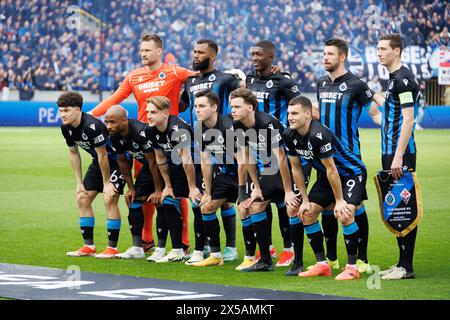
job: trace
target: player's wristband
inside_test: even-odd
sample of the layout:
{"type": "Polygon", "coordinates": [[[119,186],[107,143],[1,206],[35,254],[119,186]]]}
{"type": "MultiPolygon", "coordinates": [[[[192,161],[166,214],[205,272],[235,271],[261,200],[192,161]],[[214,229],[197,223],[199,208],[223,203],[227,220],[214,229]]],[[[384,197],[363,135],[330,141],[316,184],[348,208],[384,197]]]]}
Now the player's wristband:
{"type": "Polygon", "coordinates": [[[246,186],[244,185],[238,187],[238,197],[237,202],[238,204],[244,201],[248,198],[248,196],[246,192],[246,186]]]}

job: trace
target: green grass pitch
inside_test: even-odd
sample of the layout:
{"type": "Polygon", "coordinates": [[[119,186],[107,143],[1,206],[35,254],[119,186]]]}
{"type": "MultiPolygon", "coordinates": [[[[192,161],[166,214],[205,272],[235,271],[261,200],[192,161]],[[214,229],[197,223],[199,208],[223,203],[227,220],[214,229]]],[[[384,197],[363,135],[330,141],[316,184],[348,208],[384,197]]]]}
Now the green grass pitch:
{"type": "MultiPolygon", "coordinates": [[[[376,278],[364,274],[359,281],[339,282],[330,277],[307,279],[283,276],[286,268],[277,268],[275,272],[260,274],[246,274],[233,270],[240,261],[226,264],[222,267],[196,268],[177,263],[159,265],[140,260],[99,260],[92,258],[68,258],[65,252],[74,250],[83,243],[78,226],[78,217],[75,199],[75,182],[69,160],[68,150],[58,128],[0,128],[0,262],[64,268],[75,264],[85,271],[219,284],[348,296],[372,299],[450,299],[450,204],[448,200],[450,193],[450,130],[429,130],[416,132],[416,141],[418,149],[418,178],[422,189],[424,209],[424,217],[419,229],[414,263],[417,278],[413,280],[382,281],[378,287],[376,278]]],[[[361,138],[363,157],[368,169],[368,191],[370,200],[366,202],[370,225],[369,256],[370,263],[384,269],[397,262],[398,250],[394,236],[383,225],[380,218],[378,199],[372,178],[381,165],[380,154],[380,130],[361,130],[361,138]]],[[[102,250],[107,242],[103,202],[99,197],[94,204],[96,215],[95,239],[97,248],[102,250]]],[[[120,204],[122,219],[122,230],[119,241],[119,250],[124,251],[131,243],[127,219],[127,210],[122,197],[120,204]]],[[[275,213],[273,226],[275,247],[281,251],[282,244],[275,213]]],[[[338,244],[338,254],[341,265],[345,264],[345,250],[340,229],[338,244]]],[[[237,240],[240,259],[244,253],[240,221],[237,225],[237,240]]],[[[305,240],[305,266],[314,263],[312,250],[305,240]]],[[[83,172],[90,161],[88,155],[83,151],[83,172]]],[[[224,234],[222,230],[222,247],[224,243],[224,234]]],[[[192,231],[192,215],[190,221],[192,231]]],[[[191,230],[191,244],[193,239],[191,230]]]]}

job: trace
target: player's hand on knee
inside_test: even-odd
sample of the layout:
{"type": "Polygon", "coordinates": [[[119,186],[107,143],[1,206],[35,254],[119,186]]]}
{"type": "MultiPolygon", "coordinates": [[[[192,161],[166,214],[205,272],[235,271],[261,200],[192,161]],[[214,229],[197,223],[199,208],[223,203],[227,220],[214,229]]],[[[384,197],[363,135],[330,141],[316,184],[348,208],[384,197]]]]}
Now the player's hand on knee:
{"type": "Polygon", "coordinates": [[[166,186],[163,190],[162,193],[161,198],[161,202],[163,202],[166,197],[172,197],[174,199],[176,198],[174,194],[173,188],[171,187],[166,186]]]}
{"type": "Polygon", "coordinates": [[[111,183],[107,183],[104,185],[103,192],[103,193],[107,199],[111,199],[116,195],[117,191],[117,190],[113,184],[111,183]]]}
{"type": "Polygon", "coordinates": [[[310,202],[305,200],[301,203],[300,208],[298,212],[298,217],[303,221],[305,215],[309,217],[312,217],[312,207],[310,202]]]}
{"type": "Polygon", "coordinates": [[[192,202],[196,205],[199,206],[200,202],[202,198],[202,195],[200,191],[197,187],[190,189],[189,193],[189,197],[192,202]]]}
{"type": "Polygon", "coordinates": [[[205,192],[202,197],[200,203],[200,207],[206,204],[207,203],[208,203],[212,200],[211,195],[212,194],[208,193],[205,192]]]}
{"type": "Polygon", "coordinates": [[[343,200],[336,201],[335,207],[334,208],[335,217],[342,221],[347,215],[351,214],[351,212],[346,201],[342,199],[343,200]]]}
{"type": "Polygon", "coordinates": [[[82,184],[77,184],[76,190],[76,194],[77,196],[82,193],[86,195],[87,195],[88,192],[86,190],[83,184],[81,183],[82,184]]]}
{"type": "Polygon", "coordinates": [[[155,205],[158,206],[161,204],[162,200],[162,192],[159,190],[157,190],[149,196],[146,201],[149,202],[150,202],[155,205]]]}
{"type": "Polygon", "coordinates": [[[264,201],[264,196],[263,198],[262,190],[259,188],[257,188],[255,187],[251,194],[250,198],[245,201],[244,200],[245,206],[248,210],[253,203],[253,202],[259,199],[262,201],[264,201]]]}
{"type": "Polygon", "coordinates": [[[128,190],[125,194],[124,196],[125,200],[126,203],[129,208],[131,204],[134,201],[135,197],[135,191],[133,188],[132,190],[128,190]]]}
{"type": "Polygon", "coordinates": [[[285,204],[290,207],[294,209],[298,209],[301,204],[301,200],[296,196],[296,194],[292,191],[285,193],[285,204]]]}

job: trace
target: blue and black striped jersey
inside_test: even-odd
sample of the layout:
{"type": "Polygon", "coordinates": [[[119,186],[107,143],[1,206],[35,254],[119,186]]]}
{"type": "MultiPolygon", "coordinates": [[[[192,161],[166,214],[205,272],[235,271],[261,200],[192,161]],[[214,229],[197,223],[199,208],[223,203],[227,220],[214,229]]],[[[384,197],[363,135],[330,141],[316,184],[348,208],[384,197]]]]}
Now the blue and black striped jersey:
{"type": "Polygon", "coordinates": [[[349,71],[348,72],[332,81],[328,75],[320,78],[318,82],[318,86],[317,97],[319,105],[320,119],[321,123],[328,127],[339,139],[345,147],[356,155],[361,156],[358,126],[358,121],[364,107],[367,111],[370,107],[373,93],[369,88],[366,83],[349,71]]]}
{"type": "Polygon", "coordinates": [[[210,89],[218,96],[219,99],[218,114],[228,114],[231,112],[231,108],[229,100],[229,94],[240,86],[240,82],[237,78],[230,74],[216,70],[213,71],[202,75],[200,74],[188,78],[185,83],[185,88],[181,98],[182,102],[187,105],[190,115],[187,121],[191,127],[195,128],[197,122],[197,118],[195,110],[195,94],[203,90],[210,89]]]}
{"type": "Polygon", "coordinates": [[[288,129],[284,132],[283,137],[288,156],[297,156],[311,163],[315,169],[326,174],[326,168],[320,161],[333,156],[335,164],[340,176],[350,176],[362,174],[366,171],[365,165],[360,158],[342,145],[342,143],[332,131],[318,121],[312,119],[309,131],[305,136],[301,136],[297,130],[292,129],[288,129]]]}
{"type": "Polygon", "coordinates": [[[254,71],[246,76],[246,87],[252,91],[256,96],[258,100],[258,110],[270,114],[280,121],[284,126],[288,127],[287,114],[288,104],[291,99],[301,94],[299,88],[298,84],[293,81],[287,73],[272,73],[266,76],[261,76],[255,71],[254,71]]]}
{"type": "MultiPolygon", "coordinates": [[[[385,101],[382,113],[382,155],[394,155],[398,146],[403,120],[402,109],[412,107],[414,108],[414,115],[416,115],[418,110],[418,103],[419,87],[412,72],[407,68],[403,66],[400,69],[390,74],[390,79],[388,83],[388,89],[385,95],[385,101]]],[[[416,148],[414,138],[414,133],[412,133],[409,139],[405,154],[412,154],[416,153],[416,148]]]]}
{"type": "Polygon", "coordinates": [[[150,127],[146,123],[133,119],[128,119],[128,132],[127,136],[123,137],[118,134],[111,136],[112,145],[118,155],[123,154],[127,154],[141,163],[145,165],[149,165],[144,155],[145,153],[154,152],[150,139],[151,131],[150,127]]]}
{"type": "Polygon", "coordinates": [[[66,144],[70,147],[78,146],[88,152],[95,160],[99,159],[95,148],[106,146],[109,160],[117,160],[117,155],[113,149],[108,131],[106,125],[101,121],[89,114],[82,112],[81,121],[79,126],[75,128],[70,125],[62,125],[61,128],[62,133],[66,141],[66,144]]]}

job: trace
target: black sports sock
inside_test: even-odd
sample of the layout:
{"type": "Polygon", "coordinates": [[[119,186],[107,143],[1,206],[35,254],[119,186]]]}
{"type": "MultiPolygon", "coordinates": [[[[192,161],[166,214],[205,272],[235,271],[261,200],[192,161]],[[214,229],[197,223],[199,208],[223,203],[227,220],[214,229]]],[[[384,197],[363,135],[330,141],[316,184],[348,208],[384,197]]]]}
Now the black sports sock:
{"type": "Polygon", "coordinates": [[[326,255],[328,259],[333,261],[337,259],[337,242],[338,226],[338,222],[332,210],[330,215],[327,211],[322,211],[322,218],[323,236],[325,240],[326,246],[326,255]]]}
{"type": "Polygon", "coordinates": [[[273,244],[272,239],[272,227],[273,215],[272,208],[271,204],[269,204],[266,209],[266,213],[269,226],[269,244],[271,245],[273,244]]]}
{"type": "Polygon", "coordinates": [[[192,210],[194,214],[194,227],[195,243],[195,247],[194,249],[198,251],[202,251],[204,250],[205,242],[205,232],[203,224],[201,209],[199,207],[193,206],[192,205],[192,210]]]}
{"type": "Polygon", "coordinates": [[[128,218],[130,229],[132,236],[133,246],[142,247],[142,233],[144,222],[144,218],[142,208],[142,201],[133,201],[130,205],[128,218]]]}
{"type": "Polygon", "coordinates": [[[345,226],[343,226],[343,231],[345,243],[347,251],[347,264],[355,265],[356,263],[358,251],[358,226],[355,221],[349,225],[345,226]]]}
{"type": "Polygon", "coordinates": [[[359,210],[358,210],[356,214],[355,215],[355,220],[357,224],[359,229],[358,244],[358,258],[366,263],[368,263],[367,252],[368,243],[369,229],[368,218],[364,206],[359,210]],[[364,210],[360,211],[362,208],[364,210]]]}
{"type": "Polygon", "coordinates": [[[304,234],[304,230],[303,225],[301,221],[298,217],[291,217],[293,218],[289,218],[290,226],[290,235],[292,240],[294,251],[294,260],[299,263],[303,265],[303,254],[304,234]]]}
{"type": "Polygon", "coordinates": [[[256,240],[258,244],[260,251],[261,257],[261,261],[268,264],[272,264],[270,252],[269,233],[269,227],[266,212],[264,211],[257,214],[251,215],[253,229],[256,235],[256,240]]]}
{"type": "Polygon", "coordinates": [[[317,263],[318,262],[325,261],[326,259],[323,244],[323,235],[319,222],[310,225],[304,226],[305,231],[308,239],[315,255],[317,263]]]}
{"type": "Polygon", "coordinates": [[[225,231],[226,239],[226,246],[229,247],[236,247],[236,210],[234,206],[231,207],[227,209],[221,209],[221,213],[224,231],[225,231]]]}
{"type": "Polygon", "coordinates": [[[244,241],[246,252],[246,256],[255,256],[256,246],[256,240],[254,234],[251,217],[242,220],[242,228],[244,241]]]}
{"type": "Polygon", "coordinates": [[[88,246],[89,245],[94,245],[94,241],[93,232],[95,224],[95,218],[93,217],[80,217],[79,220],[80,228],[84,242],[84,245],[88,246]]]}
{"type": "Polygon", "coordinates": [[[171,198],[166,198],[163,203],[166,219],[167,224],[170,234],[172,245],[172,249],[182,249],[182,218],[180,209],[179,205],[179,201],[174,200],[171,198]]]}
{"type": "Polygon", "coordinates": [[[107,222],[108,242],[108,246],[111,247],[116,248],[117,246],[119,235],[120,234],[121,220],[119,219],[108,219],[107,222]]]}
{"type": "Polygon", "coordinates": [[[219,222],[217,218],[216,212],[212,212],[214,213],[204,214],[202,215],[206,238],[208,239],[211,249],[211,253],[216,253],[221,251],[220,242],[220,227],[219,222]]]}
{"type": "Polygon", "coordinates": [[[401,238],[396,238],[398,243],[400,252],[400,258],[399,267],[403,267],[406,271],[410,272],[414,272],[413,263],[413,259],[416,239],[417,235],[418,227],[416,227],[405,236],[401,238]]]}
{"type": "Polygon", "coordinates": [[[157,212],[156,221],[156,228],[158,240],[157,247],[161,248],[165,248],[166,246],[167,239],[168,233],[168,229],[165,212],[164,207],[165,206],[160,206],[156,208],[157,212]]]}
{"type": "Polygon", "coordinates": [[[281,235],[283,240],[283,244],[284,248],[291,248],[292,244],[291,239],[289,228],[289,218],[287,214],[287,209],[285,204],[283,203],[277,203],[277,207],[279,220],[279,224],[281,235]]]}

